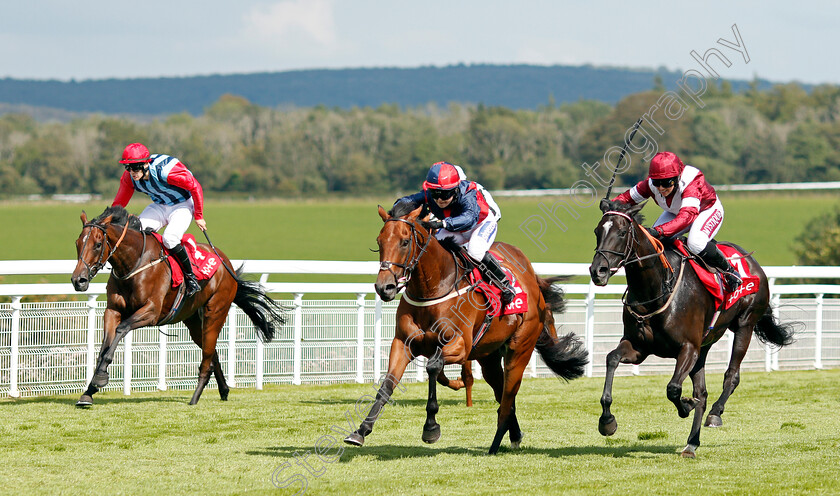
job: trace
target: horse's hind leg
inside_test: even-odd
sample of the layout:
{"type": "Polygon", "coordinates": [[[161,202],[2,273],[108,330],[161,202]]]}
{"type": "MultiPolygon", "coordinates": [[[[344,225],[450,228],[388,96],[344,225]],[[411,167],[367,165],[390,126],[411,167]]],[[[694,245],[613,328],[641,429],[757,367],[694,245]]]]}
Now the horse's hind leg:
{"type": "Polygon", "coordinates": [[[723,389],[720,397],[713,405],[706,419],[705,425],[711,427],[718,427],[722,426],[722,416],[726,402],[738,385],[740,380],[740,367],[749,346],[751,338],[752,327],[741,326],[734,334],[733,350],[729,365],[724,375],[723,389]]]}
{"type": "Polygon", "coordinates": [[[429,390],[426,411],[427,409],[427,418],[423,428],[422,440],[427,443],[431,444],[439,440],[441,434],[440,427],[435,418],[436,414],[439,410],[439,406],[436,396],[436,391],[438,375],[442,371],[444,364],[441,350],[439,347],[436,352],[427,362],[426,369],[429,376],[429,390]]]}
{"type": "Polygon", "coordinates": [[[197,403],[213,372],[214,363],[218,363],[216,352],[216,343],[227,312],[203,312],[201,310],[184,321],[190,331],[191,337],[202,350],[202,360],[199,366],[199,373],[197,386],[189,404],[193,406],[197,403]]]}
{"type": "Polygon", "coordinates": [[[602,406],[602,414],[599,419],[599,424],[598,429],[600,434],[604,436],[610,436],[614,434],[617,429],[617,422],[610,409],[612,402],[612,390],[615,371],[620,363],[633,363],[637,364],[642,362],[646,356],[636,350],[628,340],[622,339],[616,349],[608,354],[606,360],[606,368],[604,388],[600,402],[602,406]]]}
{"type": "Polygon", "coordinates": [[[695,450],[700,446],[700,434],[701,426],[707,402],[707,394],[705,378],[705,363],[710,346],[707,346],[701,349],[700,355],[693,369],[690,374],[693,386],[693,398],[697,400],[694,409],[694,415],[691,429],[686,446],[681,454],[685,458],[695,458],[695,450]]]}
{"type": "Polygon", "coordinates": [[[230,389],[226,382],[217,352],[213,356],[213,363],[212,367],[217,383],[221,400],[223,401],[227,401],[230,389]]]}

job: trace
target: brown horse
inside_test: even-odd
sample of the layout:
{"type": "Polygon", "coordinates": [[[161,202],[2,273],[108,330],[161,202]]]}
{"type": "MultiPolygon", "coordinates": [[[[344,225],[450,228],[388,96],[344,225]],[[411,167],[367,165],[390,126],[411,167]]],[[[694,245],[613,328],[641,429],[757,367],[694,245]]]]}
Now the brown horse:
{"type": "Polygon", "coordinates": [[[602,414],[599,420],[599,432],[606,437],[615,433],[618,424],[610,411],[614,373],[619,363],[641,364],[649,355],[676,359],[675,371],[666,388],[668,399],[674,403],[680,416],[684,418],[694,409],[693,424],[682,456],[692,458],[700,444],[700,430],[707,399],[704,368],[709,349],[730,329],[735,335],[730,362],[724,376],[723,391],[709,413],[705,426],[721,427],[725,403],[738,385],[740,378],[739,370],[754,331],[761,342],[783,346],[792,343],[793,324],[779,324],[772,314],[767,278],[758,263],[741,248],[730,244],[743,255],[741,260],[759,280],[759,291],[742,297],[713,321],[717,309],[715,302],[685,258],[673,249],[660,250],[646,233],[640,212],[644,204],[633,206],[617,203],[602,206],[603,216],[595,230],[597,245],[590,272],[593,283],[600,286],[606,285],[611,275],[621,267],[625,268],[628,288],[623,314],[624,334],[617,348],[607,355],[605,385],[601,399],[602,414]],[[692,398],[682,398],[682,384],[687,376],[691,377],[693,388],[692,398]],[[662,257],[666,257],[673,269],[666,268],[662,257]]]}
{"type": "Polygon", "coordinates": [[[503,256],[503,264],[513,272],[527,294],[528,310],[523,314],[495,317],[485,334],[476,341],[476,334],[485,319],[487,299],[470,290],[467,274],[471,269],[436,239],[423,219],[423,206],[407,213],[398,207],[389,214],[379,206],[379,214],[385,223],[377,239],[380,256],[380,270],[374,288],[383,301],[391,301],[404,286],[405,294],[397,310],[397,325],[389,356],[388,372],[368,415],[357,430],[345,438],[346,443],[361,446],[409,363],[417,356],[428,356],[429,391],[422,440],[432,444],[440,438],[440,428],[435,419],[437,411],[436,382],[445,364],[464,364],[469,360],[478,360],[485,380],[490,384],[499,403],[496,432],[488,453],[497,453],[504,433],[509,432],[512,446],[517,447],[523,437],[515,413],[515,398],[535,346],[552,371],[567,380],[582,376],[588,356],[580,341],[571,335],[556,339],[552,310],[560,310],[563,304],[562,293],[550,285],[552,281],[539,278],[522,252],[511,245],[496,242],[490,250],[503,256]]]}
{"type": "Polygon", "coordinates": [[[226,400],[229,392],[216,351],[216,343],[232,302],[236,303],[250,318],[264,342],[270,341],[284,321],[283,309],[267,296],[260,284],[241,279],[230,270],[230,261],[222,252],[216,252],[227,270],[217,270],[211,278],[201,283],[201,290],[185,301],[174,314],[173,305],[179,296],[179,288],[171,288],[171,270],[166,262],[162,244],[151,234],[140,230],[139,218],[130,215],[121,205],[108,208],[98,217],[89,223],[85,213],[80,214],[83,228],[76,242],[78,262],[70,280],[77,291],[86,291],[93,277],[109,261],[112,268],[107,284],[107,305],[104,315],[104,335],[95,372],[87,389],[76,404],[81,407],[92,405],[92,396],[109,382],[107,367],[112,361],[119,342],[129,331],[146,326],[159,325],[183,321],[188,328],[192,339],[203,350],[197,387],[189,404],[196,404],[212,373],[216,379],[222,401],[226,400]]]}

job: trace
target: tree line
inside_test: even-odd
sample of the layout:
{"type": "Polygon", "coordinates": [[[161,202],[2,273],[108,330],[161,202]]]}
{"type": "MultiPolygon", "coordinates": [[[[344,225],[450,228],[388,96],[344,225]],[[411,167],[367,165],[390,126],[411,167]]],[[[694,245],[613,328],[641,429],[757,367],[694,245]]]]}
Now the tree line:
{"type": "MultiPolygon", "coordinates": [[[[149,122],[126,116],[94,115],[66,122],[39,122],[24,113],[0,116],[0,193],[5,195],[75,193],[114,194],[122,168],[117,161],[128,142],[144,142],[153,152],[174,155],[187,164],[208,192],[265,196],[320,196],[337,193],[357,195],[417,190],[431,164],[441,159],[462,165],[470,177],[492,189],[567,188],[584,176],[580,164],[601,161],[606,150],[623,142],[625,130],[663,95],[664,88],[657,85],[652,90],[631,95],[612,105],[592,100],[559,105],[550,103],[531,111],[479,105],[422,106],[402,109],[398,105],[344,109],[319,106],[311,108],[272,108],[256,105],[237,95],[224,95],[198,116],[175,114],[149,122]]],[[[666,132],[656,138],[660,149],[670,150],[704,171],[713,184],[840,180],[840,87],[827,85],[807,91],[797,84],[778,85],[762,91],[757,84],[736,93],[726,81],[710,85],[703,96],[705,107],[690,107],[678,120],[657,119],[666,132]]],[[[620,176],[619,182],[631,184],[646,174],[646,165],[635,159],[633,168],[620,176]]]]}

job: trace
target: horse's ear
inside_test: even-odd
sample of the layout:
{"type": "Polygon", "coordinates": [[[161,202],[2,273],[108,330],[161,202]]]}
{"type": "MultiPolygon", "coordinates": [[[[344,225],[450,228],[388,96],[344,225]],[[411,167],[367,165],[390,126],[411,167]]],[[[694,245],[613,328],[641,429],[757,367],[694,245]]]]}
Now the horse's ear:
{"type": "Polygon", "coordinates": [[[647,202],[646,201],[639,204],[633,206],[629,208],[626,212],[626,213],[632,217],[635,217],[645,206],[647,202]]]}
{"type": "Polygon", "coordinates": [[[385,209],[380,205],[378,205],[378,212],[383,221],[384,222],[388,220],[389,216],[385,209]]]}
{"type": "Polygon", "coordinates": [[[410,219],[415,219],[420,216],[422,211],[423,211],[424,206],[422,205],[417,208],[408,214],[407,218],[410,219]]]}
{"type": "Polygon", "coordinates": [[[80,216],[81,221],[83,225],[83,226],[88,223],[86,212],[83,210],[80,216]]]}

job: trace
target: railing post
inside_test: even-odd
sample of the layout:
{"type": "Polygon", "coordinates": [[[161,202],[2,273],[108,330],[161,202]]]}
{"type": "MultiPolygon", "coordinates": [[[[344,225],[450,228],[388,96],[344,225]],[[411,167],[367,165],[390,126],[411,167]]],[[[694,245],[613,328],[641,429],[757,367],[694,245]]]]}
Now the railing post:
{"type": "Polygon", "coordinates": [[[293,340],[293,378],[292,383],[299,386],[302,382],[301,379],[302,357],[302,301],[303,293],[294,293],[294,315],[293,340]]]}
{"type": "MultiPolygon", "coordinates": [[[[779,353],[780,349],[774,349],[773,345],[768,345],[767,350],[769,357],[769,371],[775,370],[779,370],[779,353]]],[[[774,317],[778,322],[779,316],[780,295],[776,294],[771,297],[772,312],[774,317]]]]}
{"type": "Polygon", "coordinates": [[[123,387],[124,395],[131,395],[132,367],[132,336],[133,334],[130,330],[123,339],[124,349],[124,382],[123,387]]]}
{"type": "Polygon", "coordinates": [[[158,333],[159,339],[159,353],[158,376],[158,382],[157,389],[161,391],[166,391],[167,389],[166,375],[167,359],[168,359],[167,352],[167,343],[168,325],[160,326],[160,332],[158,333]]]}
{"type": "Polygon", "coordinates": [[[381,366],[381,353],[382,323],[382,307],[383,303],[377,294],[375,298],[374,335],[374,380],[379,381],[382,375],[381,366]]]}
{"type": "MultiPolygon", "coordinates": [[[[356,302],[357,306],[357,332],[356,355],[356,382],[360,384],[364,382],[364,329],[365,298],[366,294],[362,293],[358,293],[356,302]]],[[[378,380],[377,376],[374,380],[378,380]]]]}
{"type": "Polygon", "coordinates": [[[530,372],[530,377],[532,378],[536,378],[537,376],[537,357],[535,352],[532,352],[531,357],[529,362],[530,372]]]}
{"type": "Polygon", "coordinates": [[[20,393],[18,387],[19,351],[20,315],[22,307],[21,300],[23,296],[12,296],[11,309],[12,307],[11,340],[10,375],[10,387],[8,395],[11,397],[20,397],[20,393]]]}
{"type": "Polygon", "coordinates": [[[228,345],[227,368],[226,379],[229,387],[236,387],[236,339],[238,330],[237,329],[237,307],[231,306],[228,315],[228,345]]]}
{"type": "Polygon", "coordinates": [[[595,286],[590,280],[588,292],[585,299],[586,311],[584,336],[586,349],[588,354],[588,362],[585,367],[585,373],[586,377],[593,377],[594,349],[595,307],[595,286]]]}
{"type": "Polygon", "coordinates": [[[815,356],[814,367],[817,369],[822,369],[823,367],[821,358],[822,352],[823,318],[823,300],[824,294],[820,293],[816,298],[815,338],[815,356]]]}
{"type": "Polygon", "coordinates": [[[87,302],[88,310],[87,342],[86,365],[86,385],[92,380],[95,366],[95,345],[96,321],[97,295],[90,295],[87,302]]]}

